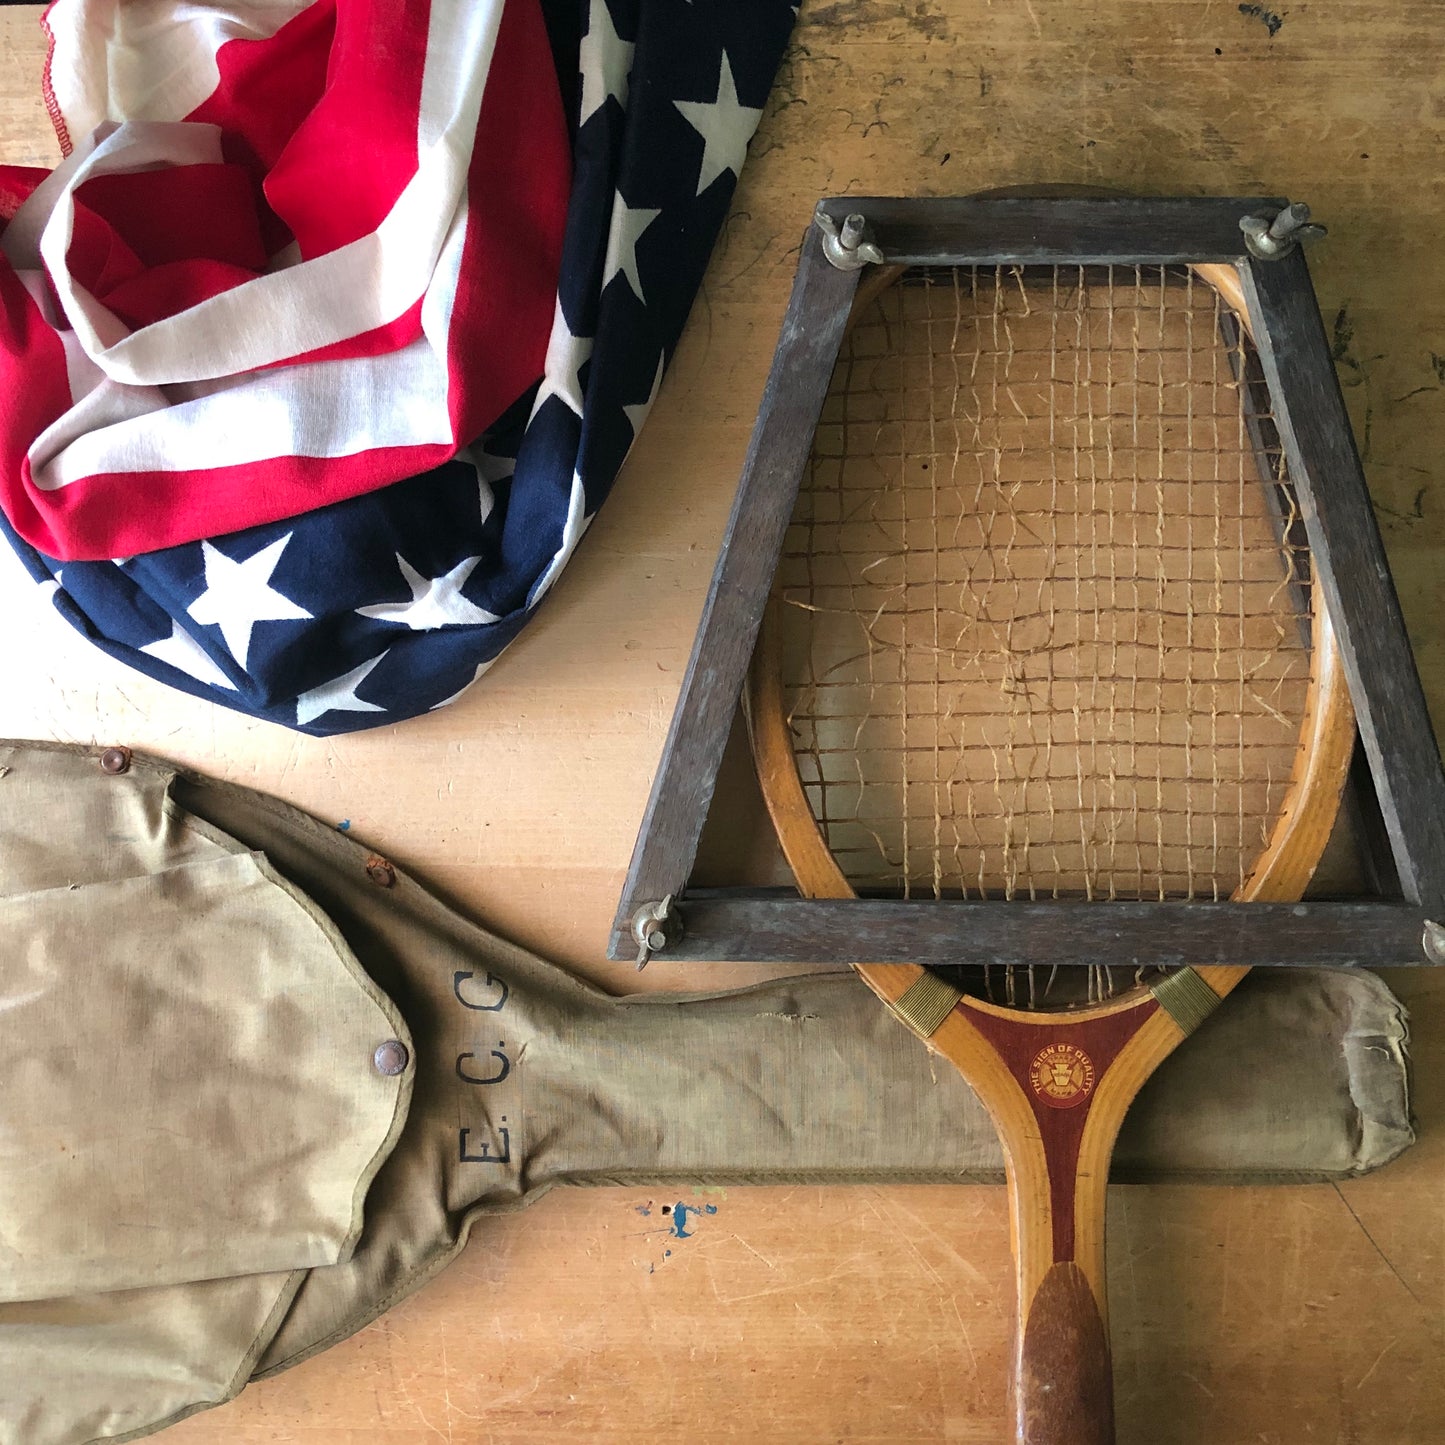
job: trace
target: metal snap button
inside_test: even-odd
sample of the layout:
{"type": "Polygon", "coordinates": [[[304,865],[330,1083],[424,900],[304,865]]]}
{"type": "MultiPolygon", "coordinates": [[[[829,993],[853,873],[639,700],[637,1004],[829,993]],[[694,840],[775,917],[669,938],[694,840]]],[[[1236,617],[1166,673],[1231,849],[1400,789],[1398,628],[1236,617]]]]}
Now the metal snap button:
{"type": "Polygon", "coordinates": [[[129,770],[132,758],[131,750],[123,746],[111,746],[102,751],[99,761],[103,771],[111,775],[120,775],[129,770]]]}
{"type": "Polygon", "coordinates": [[[376,1048],[373,1057],[374,1068],[384,1076],[395,1076],[401,1074],[409,1064],[409,1051],[401,1041],[393,1039],[383,1043],[376,1048]]]}

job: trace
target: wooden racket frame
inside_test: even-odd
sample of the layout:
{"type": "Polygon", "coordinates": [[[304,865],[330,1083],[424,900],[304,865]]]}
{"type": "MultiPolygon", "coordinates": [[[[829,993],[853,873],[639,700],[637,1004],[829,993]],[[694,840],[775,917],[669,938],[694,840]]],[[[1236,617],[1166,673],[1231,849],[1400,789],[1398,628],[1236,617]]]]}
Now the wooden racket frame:
{"type": "MultiPolygon", "coordinates": [[[[853,967],[881,1000],[964,1076],[983,1102],[997,1130],[1005,1157],[1015,1269],[1016,1313],[1010,1392],[1015,1439],[1028,1445],[1108,1445],[1114,1438],[1104,1250],[1108,1166],[1123,1117],[1140,1088],[1199,1020],[1244,978],[1248,967],[1215,965],[1186,970],[1207,992],[1193,987],[1193,1010],[1162,1002],[1158,988],[1143,984],[1100,1004],[1054,1012],[1006,1008],[944,987],[923,967],[905,963],[859,963],[853,967]],[[1071,1048],[1089,1062],[1092,1086],[1067,1109],[1051,1105],[1031,1082],[1031,1073],[1044,1048],[1071,1048]],[[921,992],[927,1001],[922,1018],[907,1002],[921,992]]],[[[1263,852],[1234,896],[1236,902],[1292,901],[1302,897],[1333,829],[1354,750],[1355,718],[1339,649],[1318,587],[1311,587],[1311,672],[1297,752],[1282,806],[1263,852]]],[[[804,898],[845,900],[855,897],[808,804],[792,743],[781,679],[781,603],[774,594],[765,611],[745,690],[746,713],[759,783],[779,842],[804,898]]],[[[1238,272],[1230,265],[1198,265],[1191,269],[1217,291],[1248,331],[1249,320],[1238,272]]],[[[881,267],[858,288],[849,325],[907,268],[881,267]]]]}

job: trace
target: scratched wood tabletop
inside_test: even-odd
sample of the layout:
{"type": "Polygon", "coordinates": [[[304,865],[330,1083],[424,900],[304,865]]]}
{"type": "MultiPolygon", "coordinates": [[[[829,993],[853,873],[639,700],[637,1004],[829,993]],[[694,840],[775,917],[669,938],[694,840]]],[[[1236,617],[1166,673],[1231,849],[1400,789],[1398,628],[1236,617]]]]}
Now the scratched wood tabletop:
{"type": "MultiPolygon", "coordinates": [[[[953,193],[1028,182],[1090,183],[1149,193],[1264,193],[1308,200],[1332,231],[1311,262],[1434,716],[1445,719],[1445,488],[1444,30],[1433,0],[1296,0],[1286,8],[1192,0],[861,0],[804,7],[714,261],[655,411],[603,514],[523,640],[456,706],[395,728],[334,740],[307,739],[174,693],[119,667],[67,629],[6,553],[0,560],[5,617],[0,735],[131,743],[291,799],[411,866],[502,932],[616,989],[635,986],[630,966],[603,959],[608,927],[675,698],[796,262],[795,246],[818,196],[841,193],[953,193]]],[[[459,1263],[358,1337],[166,1435],[178,1445],[417,1445],[560,1440],[997,1442],[1003,1438],[1010,1247],[1000,1188],[730,1189],[681,1199],[711,1206],[680,1240],[645,1196],[623,1189],[557,1191],[523,1214],[485,1221],[459,1263]]],[[[1412,1006],[1420,1144],[1379,1175],[1332,1188],[1129,1187],[1111,1191],[1110,1289],[1121,1440],[1125,1445],[1250,1442],[1421,1445],[1445,1439],[1445,1086],[1445,979],[1402,971],[1391,980],[1412,1006]]],[[[47,165],[57,156],[40,97],[39,6],[0,10],[0,159],[47,165]]],[[[647,987],[701,986],[698,975],[654,962],[647,987]]],[[[739,966],[706,975],[721,985],[757,975],[739,966]]]]}

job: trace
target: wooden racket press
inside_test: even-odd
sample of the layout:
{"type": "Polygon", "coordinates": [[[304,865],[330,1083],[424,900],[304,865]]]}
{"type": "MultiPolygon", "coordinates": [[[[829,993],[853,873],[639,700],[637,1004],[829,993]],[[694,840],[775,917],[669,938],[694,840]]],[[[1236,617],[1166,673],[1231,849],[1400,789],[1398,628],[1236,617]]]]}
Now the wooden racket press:
{"type": "MultiPolygon", "coordinates": [[[[1306,210],[1270,199],[1125,199],[999,196],[935,200],[837,199],[822,202],[804,240],[799,270],[728,528],[615,921],[609,956],[852,965],[906,1025],[959,1067],[991,1112],[1009,1165],[1019,1311],[1012,1384],[1017,1439],[1035,1445],[1101,1445],[1113,1438],[1103,1265],[1104,1192],[1114,1137],[1130,1100],[1160,1061],[1212,1011],[1250,966],[1427,964],[1445,961],[1445,777],[1299,242],[1308,231],[1306,210]],[[780,679],[786,644],[770,594],[788,557],[785,541],[850,322],[898,277],[942,269],[988,276],[999,295],[1030,276],[1058,274],[1151,274],[1157,294],[1197,285],[1214,297],[1218,329],[1235,338],[1229,391],[1245,396],[1250,440],[1273,503],[1280,544],[1306,558],[1300,577],[1287,565],[1309,661],[1294,763],[1251,863],[1223,893],[1164,887],[1087,903],[1048,889],[935,889],[925,904],[903,889],[871,888],[839,863],[841,845],[813,802],[780,679]],[[758,777],[797,890],[688,889],[719,766],[751,664],[747,709],[758,777]],[[1358,725],[1357,772],[1386,841],[1376,897],[1300,901],[1334,822],[1358,725]],[[1064,1008],[1034,1008],[1032,970],[1062,964],[1128,980],[1116,997],[1085,992],[1064,1008]],[[1029,977],[1029,995],[996,999],[939,968],[1029,977]]],[[[1096,288],[1112,308],[1112,278],[1096,288]]]]}

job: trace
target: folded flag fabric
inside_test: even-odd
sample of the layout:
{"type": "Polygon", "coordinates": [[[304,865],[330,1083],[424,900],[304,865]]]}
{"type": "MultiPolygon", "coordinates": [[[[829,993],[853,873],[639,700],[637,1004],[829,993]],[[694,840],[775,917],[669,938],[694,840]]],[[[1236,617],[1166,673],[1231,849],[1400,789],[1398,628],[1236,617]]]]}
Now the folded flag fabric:
{"type": "Polygon", "coordinates": [[[496,419],[540,373],[555,305],[570,166],[561,97],[537,0],[404,5],[388,0],[281,0],[235,8],[61,0],[51,11],[50,96],[67,157],[20,205],[0,240],[8,265],[0,277],[10,331],[1,355],[5,511],[24,540],[59,560],[98,560],[147,552],[283,518],[402,479],[448,459],[496,419]]]}
{"type": "Polygon", "coordinates": [[[438,707],[464,690],[515,636],[556,577],[606,494],[651,404],[701,278],[794,17],[780,0],[681,5],[665,0],[262,0],[199,6],[187,0],[57,0],[45,17],[53,37],[46,91],[66,159],[52,174],[0,167],[0,528],[60,612],[106,651],[158,679],[257,716],[320,735],[376,726],[438,707]]]}

